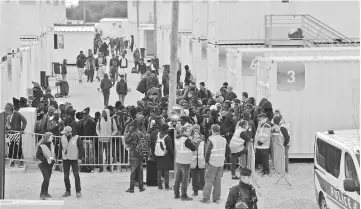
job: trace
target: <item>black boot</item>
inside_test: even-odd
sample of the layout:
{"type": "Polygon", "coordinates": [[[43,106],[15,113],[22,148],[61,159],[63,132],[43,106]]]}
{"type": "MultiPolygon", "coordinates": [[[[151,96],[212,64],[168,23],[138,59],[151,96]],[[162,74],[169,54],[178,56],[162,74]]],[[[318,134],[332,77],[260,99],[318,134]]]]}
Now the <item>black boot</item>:
{"type": "Polygon", "coordinates": [[[130,188],[127,190],[125,191],[128,193],[134,193],[134,182],[131,181],[130,184],[130,188]]]}

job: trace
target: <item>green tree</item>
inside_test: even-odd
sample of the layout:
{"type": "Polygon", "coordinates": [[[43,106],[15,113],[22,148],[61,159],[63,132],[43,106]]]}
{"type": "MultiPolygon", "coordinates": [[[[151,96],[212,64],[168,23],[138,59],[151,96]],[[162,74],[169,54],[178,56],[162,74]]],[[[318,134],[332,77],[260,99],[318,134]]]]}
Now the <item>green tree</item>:
{"type": "Polygon", "coordinates": [[[85,3],[86,9],[86,22],[98,22],[100,19],[108,17],[119,18],[127,18],[127,1],[79,1],[79,2],[78,6],[74,7],[67,8],[66,11],[67,18],[71,20],[79,20],[83,19],[83,7],[85,3]]]}

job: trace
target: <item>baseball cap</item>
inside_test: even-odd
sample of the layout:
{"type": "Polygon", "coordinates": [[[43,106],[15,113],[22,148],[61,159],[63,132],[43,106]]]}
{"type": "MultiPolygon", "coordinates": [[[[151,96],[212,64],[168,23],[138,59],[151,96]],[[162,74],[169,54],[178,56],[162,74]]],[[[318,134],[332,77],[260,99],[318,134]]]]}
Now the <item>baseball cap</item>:
{"type": "Polygon", "coordinates": [[[72,128],[70,126],[66,126],[62,132],[61,133],[61,134],[65,134],[71,132],[72,132],[72,128]]]}

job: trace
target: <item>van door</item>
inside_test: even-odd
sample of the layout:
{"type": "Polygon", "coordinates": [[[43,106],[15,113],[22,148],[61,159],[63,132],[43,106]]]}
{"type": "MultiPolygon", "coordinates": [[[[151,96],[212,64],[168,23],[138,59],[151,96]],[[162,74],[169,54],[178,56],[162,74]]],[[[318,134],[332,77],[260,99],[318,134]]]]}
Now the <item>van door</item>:
{"type": "MultiPolygon", "coordinates": [[[[316,162],[318,165],[315,171],[315,180],[316,188],[320,188],[322,192],[323,197],[326,201],[327,207],[329,209],[335,209],[344,208],[336,200],[335,194],[336,186],[338,187],[340,180],[339,181],[340,173],[340,168],[342,152],[340,148],[330,144],[323,140],[317,137],[316,144],[317,144],[316,151],[316,162]]],[[[320,196],[318,202],[321,198],[320,196]]]]}
{"type": "MultiPolygon", "coordinates": [[[[345,152],[344,157],[344,161],[343,159],[344,164],[343,169],[344,167],[343,173],[342,173],[344,177],[343,179],[347,178],[352,179],[355,181],[356,185],[360,186],[359,177],[359,173],[358,173],[360,168],[359,163],[358,161],[353,159],[351,155],[347,152],[345,152]]],[[[341,194],[343,205],[348,209],[360,208],[360,201],[359,203],[360,197],[360,191],[352,192],[346,192],[344,189],[343,185],[343,181],[342,180],[340,187],[341,194]]]]}

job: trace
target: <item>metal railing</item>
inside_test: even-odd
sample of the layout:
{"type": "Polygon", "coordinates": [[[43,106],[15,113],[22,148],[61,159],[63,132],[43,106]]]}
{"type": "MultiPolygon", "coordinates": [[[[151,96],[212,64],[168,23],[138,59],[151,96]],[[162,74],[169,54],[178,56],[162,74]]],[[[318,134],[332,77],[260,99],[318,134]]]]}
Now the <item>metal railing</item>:
{"type": "Polygon", "coordinates": [[[343,47],[359,47],[360,45],[359,40],[354,40],[344,35],[312,16],[307,14],[287,14],[283,15],[265,15],[265,45],[271,46],[274,45],[296,45],[306,47],[320,47],[324,46],[343,47]],[[292,29],[296,30],[301,29],[299,36],[293,37],[288,34],[292,29]]]}
{"type": "MultiPolygon", "coordinates": [[[[95,136],[78,136],[82,139],[84,147],[85,155],[81,164],[83,166],[87,166],[92,169],[97,168],[108,167],[112,170],[117,166],[121,171],[123,168],[127,169],[129,164],[129,153],[124,143],[123,136],[107,136],[103,137],[95,136]]],[[[39,161],[36,156],[38,144],[44,134],[17,132],[10,131],[6,133],[5,149],[6,151],[5,159],[10,160],[10,163],[18,161],[29,163],[38,163],[39,161]]],[[[54,152],[55,165],[61,167],[62,161],[61,136],[53,136],[54,152]]],[[[144,160],[142,164],[146,164],[146,160],[144,160]]]]}

